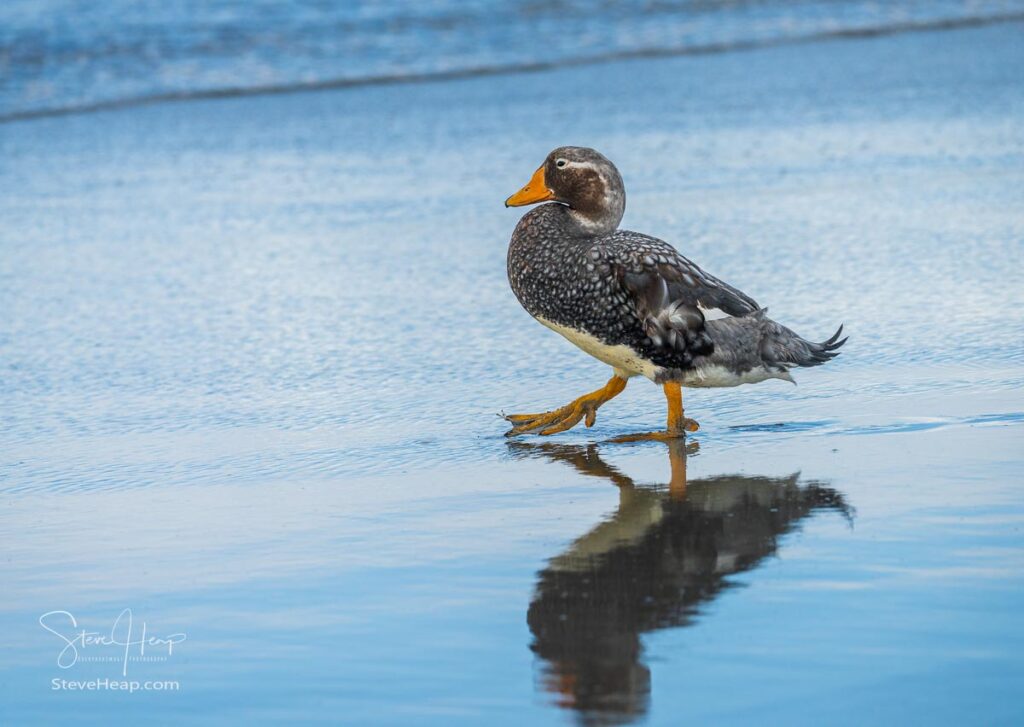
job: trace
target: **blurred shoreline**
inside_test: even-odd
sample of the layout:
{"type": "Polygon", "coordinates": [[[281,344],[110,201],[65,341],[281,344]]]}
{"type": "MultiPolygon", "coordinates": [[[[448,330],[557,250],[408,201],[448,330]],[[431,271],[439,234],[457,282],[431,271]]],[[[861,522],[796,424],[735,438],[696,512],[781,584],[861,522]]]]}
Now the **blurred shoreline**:
{"type": "Polygon", "coordinates": [[[398,11],[391,19],[348,20],[338,29],[353,38],[325,46],[302,36],[312,28],[294,28],[271,43],[260,36],[266,29],[217,25],[223,20],[211,20],[211,28],[183,30],[182,35],[213,32],[239,46],[237,59],[213,49],[214,41],[205,37],[177,46],[177,39],[145,37],[149,30],[120,25],[103,15],[93,19],[93,33],[36,28],[18,26],[18,2],[5,11],[12,27],[0,31],[0,123],[117,109],[165,102],[295,93],[365,86],[430,82],[534,72],[627,60],[746,51],[793,44],[978,27],[1024,21],[1024,2],[1009,0],[1002,2],[964,4],[951,0],[929,4],[909,3],[886,9],[862,1],[823,10],[812,0],[788,7],[783,3],[765,3],[759,15],[747,18],[748,9],[710,2],[711,11],[691,11],[682,4],[667,3],[660,14],[663,28],[645,27],[641,21],[602,9],[585,18],[587,3],[579,1],[565,19],[567,29],[580,27],[585,41],[549,43],[550,28],[559,18],[506,17],[516,28],[477,38],[480,49],[432,47],[454,33],[456,23],[486,20],[486,6],[475,7],[456,22],[451,17],[417,18],[411,31],[398,11]],[[400,50],[376,47],[364,57],[354,53],[377,45],[395,26],[403,37],[400,50]],[[505,33],[515,50],[500,48],[505,33]],[[255,52],[258,62],[246,56],[255,52]],[[536,38],[530,24],[537,24],[536,38]]]}

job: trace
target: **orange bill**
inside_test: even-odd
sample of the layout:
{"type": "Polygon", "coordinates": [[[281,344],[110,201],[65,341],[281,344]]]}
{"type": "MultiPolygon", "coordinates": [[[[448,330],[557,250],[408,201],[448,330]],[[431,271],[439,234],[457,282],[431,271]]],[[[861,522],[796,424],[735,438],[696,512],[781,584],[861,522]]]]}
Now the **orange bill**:
{"type": "Polygon", "coordinates": [[[528,183],[516,193],[507,199],[505,203],[506,207],[517,206],[522,206],[555,199],[555,194],[547,186],[545,180],[544,166],[542,165],[533,175],[528,183]]]}

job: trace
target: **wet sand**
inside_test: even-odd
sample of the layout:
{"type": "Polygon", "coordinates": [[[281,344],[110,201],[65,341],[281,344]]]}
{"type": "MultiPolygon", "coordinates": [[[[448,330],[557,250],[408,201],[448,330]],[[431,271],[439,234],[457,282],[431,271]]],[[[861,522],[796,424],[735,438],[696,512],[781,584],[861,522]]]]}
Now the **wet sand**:
{"type": "Polygon", "coordinates": [[[1024,92],[1021,23],[986,28],[825,42],[700,57],[626,61],[542,73],[276,97],[193,102],[0,125],[2,246],[0,300],[4,561],[0,624],[11,637],[0,677],[0,722],[144,719],[167,724],[346,720],[356,723],[679,723],[1019,722],[1022,666],[1024,292],[1016,275],[1024,260],[1024,92]],[[495,413],[552,407],[603,382],[605,369],[535,323],[518,307],[504,279],[505,246],[519,213],[501,206],[554,145],[594,145],[620,165],[629,197],[624,226],[665,237],[705,268],[752,294],[778,320],[815,339],[845,322],[852,339],[836,362],[780,383],[686,394],[687,413],[703,423],[689,450],[608,444],[613,436],[659,427],[664,406],[656,388],[639,379],[600,413],[595,428],[510,444],[495,413]],[[180,679],[181,693],[55,693],[50,679],[107,676],[107,663],[57,669],[58,640],[36,623],[42,612],[64,608],[99,630],[126,607],[156,632],[189,634],[167,662],[132,664],[145,679],[180,679]]]}

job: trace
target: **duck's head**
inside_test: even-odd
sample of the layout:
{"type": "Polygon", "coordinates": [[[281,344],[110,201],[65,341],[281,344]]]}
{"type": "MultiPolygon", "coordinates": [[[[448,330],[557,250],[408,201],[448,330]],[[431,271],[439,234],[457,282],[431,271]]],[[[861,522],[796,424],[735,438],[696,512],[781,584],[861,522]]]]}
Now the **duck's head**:
{"type": "Polygon", "coordinates": [[[617,169],[608,159],[594,149],[568,146],[553,150],[524,187],[506,200],[506,206],[520,206],[547,201],[559,202],[569,207],[571,215],[584,231],[590,234],[605,234],[615,230],[622,218],[625,206],[625,194],[623,182],[617,169]]]}

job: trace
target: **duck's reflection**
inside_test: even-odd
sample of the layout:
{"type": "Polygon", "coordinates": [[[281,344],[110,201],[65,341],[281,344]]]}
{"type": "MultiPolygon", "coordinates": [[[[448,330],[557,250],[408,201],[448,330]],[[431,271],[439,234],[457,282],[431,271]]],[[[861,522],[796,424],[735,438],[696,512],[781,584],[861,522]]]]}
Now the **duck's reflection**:
{"type": "Polygon", "coordinates": [[[620,499],[616,513],[576,541],[541,572],[527,618],[533,637],[532,650],[544,660],[543,684],[561,706],[575,710],[586,724],[609,724],[629,721],[647,712],[651,675],[642,658],[641,634],[651,630],[688,625],[701,606],[729,586],[728,576],[756,567],[760,561],[776,551],[779,537],[813,512],[830,509],[851,518],[851,510],[839,493],[819,482],[798,483],[798,475],[782,478],[729,475],[686,481],[687,446],[681,442],[668,444],[672,475],[668,486],[642,486],[600,458],[597,447],[514,442],[509,445],[517,456],[541,457],[569,464],[582,473],[608,479],[619,487],[620,499]]]}

